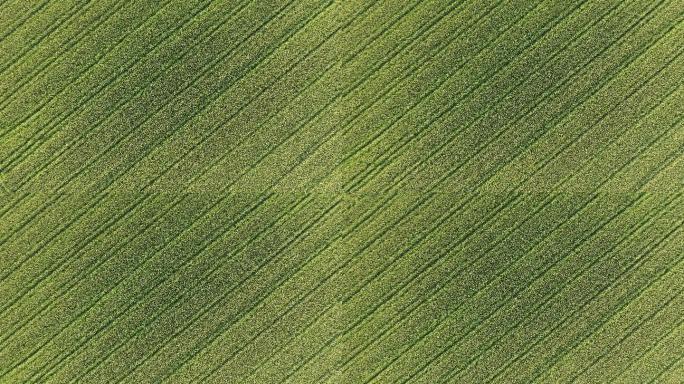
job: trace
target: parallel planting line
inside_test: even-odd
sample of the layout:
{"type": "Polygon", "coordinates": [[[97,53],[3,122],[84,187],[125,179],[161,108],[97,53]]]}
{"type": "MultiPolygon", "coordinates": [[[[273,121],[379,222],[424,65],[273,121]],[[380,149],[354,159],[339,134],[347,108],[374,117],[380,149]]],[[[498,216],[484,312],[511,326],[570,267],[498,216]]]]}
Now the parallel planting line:
{"type": "MultiPolygon", "coordinates": [[[[84,4],[75,3],[70,10],[68,10],[66,17],[57,21],[57,22],[51,24],[49,28],[46,28],[44,32],[28,45],[24,46],[17,56],[13,58],[8,62],[2,65],[0,69],[0,73],[5,73],[14,66],[20,63],[20,61],[26,57],[26,55],[35,49],[50,35],[60,28],[63,24],[68,22],[78,14],[83,11],[87,11],[93,0],[89,0],[84,4]]],[[[0,101],[0,110],[3,110],[5,98],[0,101]]],[[[8,97],[14,92],[10,91],[8,97]]]]}
{"type": "MultiPolygon", "coordinates": [[[[306,208],[308,200],[306,196],[290,207],[281,210],[280,214],[273,223],[257,232],[243,245],[236,251],[231,253],[229,261],[244,251],[252,243],[263,236],[268,230],[272,229],[276,226],[282,224],[282,220],[288,216],[293,215],[306,208]]],[[[117,341],[116,345],[110,347],[107,353],[93,365],[84,371],[77,379],[82,378],[105,363],[112,355],[125,345],[126,341],[137,338],[142,335],[147,331],[151,323],[155,322],[159,315],[159,313],[149,317],[144,323],[138,325],[137,329],[123,340],[117,341]]],[[[314,225],[324,217],[331,210],[327,210],[320,216],[312,218],[312,222],[301,228],[298,233],[288,240],[287,244],[288,246],[300,236],[304,233],[304,231],[314,225]]],[[[164,309],[175,304],[184,298],[183,294],[177,294],[174,299],[164,304],[160,313],[163,313],[164,309]]],[[[109,326],[121,317],[117,316],[106,326],[101,328],[98,332],[105,332],[109,326]]],[[[207,246],[203,247],[198,254],[191,256],[195,257],[212,245],[215,240],[211,239],[207,246]]],[[[128,309],[134,305],[140,305],[140,303],[131,302],[129,308],[125,308],[120,315],[125,314],[128,309]]],[[[97,333],[88,337],[82,344],[88,343],[97,333]]],[[[135,367],[143,362],[139,360],[134,363],[135,367]]],[[[80,351],[81,345],[72,351],[75,352],[80,351]]],[[[154,285],[145,295],[158,286],[154,285]]],[[[182,264],[177,270],[178,270],[187,264],[182,264]]],[[[159,284],[161,284],[166,280],[162,280],[159,284]]],[[[59,367],[58,362],[55,367],[59,367]]]]}
{"type": "MultiPolygon", "coordinates": [[[[53,193],[58,193],[66,185],[72,181],[78,174],[78,172],[73,174],[69,177],[65,179],[67,180],[62,181],[60,185],[53,193]]],[[[267,20],[266,22],[253,31],[255,32],[244,38],[242,42],[243,42],[257,31],[266,25],[268,22],[267,20]]],[[[105,152],[111,150],[119,141],[113,141],[105,150],[105,152]]],[[[278,14],[282,14],[287,5],[291,5],[294,0],[290,0],[285,7],[281,8],[277,14],[272,16],[274,17],[278,14]]],[[[227,50],[224,56],[234,52],[235,48],[227,50]]],[[[202,77],[205,72],[201,72],[200,75],[195,77],[195,81],[202,77]]],[[[127,135],[131,135],[134,131],[132,128],[127,135]]],[[[24,258],[19,265],[23,264],[26,260],[28,259],[24,258]]],[[[13,271],[17,269],[17,265],[14,267],[9,270],[13,271]]],[[[148,120],[152,115],[148,115],[144,121],[148,120]]],[[[214,65],[220,60],[214,59],[214,65]]],[[[1,278],[4,280],[7,276],[7,274],[1,278]]],[[[110,186],[112,182],[115,180],[110,180],[110,186]]],[[[45,167],[49,166],[45,163],[45,167]]],[[[93,126],[90,130],[94,129],[93,126]]],[[[209,69],[205,68],[205,71],[209,69]]],[[[156,110],[158,111],[161,107],[156,110]]],[[[273,19],[268,19],[269,21],[273,19]]]]}
{"type": "MultiPolygon", "coordinates": [[[[452,377],[460,372],[463,372],[476,363],[476,359],[468,363],[465,367],[448,371],[445,380],[450,380],[452,377]]],[[[533,308],[531,309],[530,314],[537,310],[543,305],[544,305],[554,298],[554,296],[550,296],[550,297],[533,308]]],[[[504,334],[504,338],[509,333],[519,328],[522,323],[518,322],[513,328],[504,334]]],[[[632,233],[628,233],[626,237],[625,235],[621,241],[621,242],[630,237],[632,233]]],[[[486,351],[486,350],[479,353],[477,357],[478,358],[483,355],[486,351]]],[[[558,290],[562,290],[565,286],[561,286],[558,290]]],[[[490,344],[490,345],[487,349],[491,348],[494,344],[490,344]]],[[[459,376],[455,379],[464,379],[459,376]]],[[[610,247],[614,250],[615,245],[610,247]]],[[[540,277],[543,275],[539,275],[540,277]]],[[[536,279],[532,282],[536,281],[536,279]]],[[[547,268],[544,269],[547,270],[547,268]]]]}
{"type": "Polygon", "coordinates": [[[2,13],[32,12],[1,31],[0,46],[10,46],[0,104],[0,168],[3,184],[0,295],[0,382],[55,382],[394,382],[643,381],[672,380],[681,370],[681,287],[667,288],[681,279],[684,190],[676,183],[683,168],[682,129],[683,14],[676,0],[609,2],[594,0],[498,0],[402,0],[395,3],[321,0],[159,1],[151,4],[81,0],[24,5],[0,0],[2,13]]]}
{"type": "MultiPolygon", "coordinates": [[[[547,270],[551,268],[561,260],[557,260],[559,261],[553,262],[555,263],[547,267],[543,267],[545,268],[539,273],[543,273],[547,270]]],[[[477,361],[473,361],[469,364],[475,364],[476,362],[477,361]]],[[[481,354],[486,352],[486,350],[484,351],[482,351],[481,354]]],[[[493,346],[493,344],[489,346],[493,346]]],[[[519,320],[522,321],[522,319],[519,320]]],[[[540,303],[539,305],[541,305],[540,303]]]]}
{"type": "MultiPolygon", "coordinates": [[[[79,110],[85,111],[87,106],[94,98],[119,80],[121,75],[129,71],[155,51],[172,36],[182,29],[188,23],[195,20],[199,15],[207,10],[208,2],[187,14],[182,21],[175,23],[174,28],[164,32],[158,40],[148,47],[146,52],[135,59],[124,64],[114,65],[119,71],[103,81],[96,82],[96,88],[85,94],[83,99],[73,103],[65,110],[60,111],[60,116],[53,118],[46,122],[46,127],[31,133],[29,138],[23,143],[22,148],[17,149],[7,156],[5,168],[14,168],[20,162],[38,150],[58,133],[59,125],[79,110]]],[[[104,60],[117,49],[122,49],[121,45],[127,38],[136,33],[159,13],[171,3],[167,1],[153,14],[149,16],[144,20],[131,32],[122,36],[117,42],[104,53],[100,54],[96,60],[79,73],[72,83],[67,84],[58,92],[45,101],[33,112],[15,125],[14,131],[23,125],[29,128],[34,117],[38,118],[40,112],[69,89],[80,82],[87,75],[92,74],[91,70],[99,65],[105,66],[104,60]]],[[[52,61],[50,65],[57,61],[52,61]]],[[[137,84],[138,89],[141,84],[137,84]]],[[[93,31],[92,27],[89,32],[93,31]]]]}
{"type": "MultiPolygon", "coordinates": [[[[96,60],[76,75],[72,82],[66,84],[58,91],[54,94],[46,98],[42,98],[36,107],[31,110],[27,115],[17,121],[13,122],[12,126],[0,132],[0,139],[4,139],[7,135],[11,134],[23,124],[33,119],[35,116],[73,84],[80,80],[81,76],[86,73],[94,66],[98,64],[107,54],[110,50],[104,52],[100,52],[96,60]]],[[[119,13],[127,3],[119,2],[112,7],[108,8],[104,16],[99,18],[93,25],[90,25],[84,34],[69,41],[65,53],[72,53],[83,44],[83,38],[90,37],[97,31],[114,16],[123,16],[119,13]]],[[[51,74],[45,70],[51,68],[58,63],[59,57],[55,57],[54,60],[47,62],[20,87],[7,96],[1,103],[2,107],[0,111],[4,111],[20,94],[19,92],[25,85],[33,85],[38,82],[38,77],[43,73],[45,78],[51,74]]],[[[111,47],[111,49],[117,48],[121,42],[125,40],[127,36],[124,32],[111,47]]],[[[44,132],[51,132],[51,127],[41,130],[44,132]]],[[[33,134],[26,143],[29,144],[33,141],[33,134]]],[[[137,31],[140,25],[133,28],[133,32],[137,31]]],[[[147,19],[141,21],[141,24],[145,24],[147,19]]],[[[19,150],[22,154],[26,150],[19,150]]],[[[108,47],[104,45],[103,50],[108,47]]],[[[158,11],[164,8],[160,7],[158,11]]]]}
{"type": "MultiPolygon", "coordinates": [[[[34,16],[42,10],[49,2],[49,0],[43,0],[38,6],[34,8],[29,12],[24,15],[23,18],[19,18],[16,24],[4,31],[0,37],[0,43],[2,42],[24,24],[28,20],[34,16]]],[[[8,15],[13,16],[9,13],[8,11],[8,15]]],[[[21,0],[16,1],[20,3],[21,0]]]]}
{"type": "MultiPolygon", "coordinates": [[[[672,305],[677,297],[682,294],[683,290],[679,289],[670,297],[664,302],[659,305],[657,309],[637,322],[631,324],[631,329],[623,334],[617,342],[611,347],[595,357],[593,361],[570,377],[570,381],[574,381],[579,377],[595,366],[597,362],[617,348],[646,323],[651,321],[660,313],[672,305]]],[[[567,350],[553,363],[549,364],[547,373],[564,357],[573,352],[578,345],[594,336],[597,332],[612,320],[613,320],[619,315],[623,314],[629,305],[641,298],[649,289],[653,285],[666,278],[668,273],[672,273],[673,266],[670,270],[665,270],[655,279],[639,290],[633,299],[625,301],[625,305],[610,316],[597,325],[595,330],[587,334],[579,340],[571,348],[567,350]]]]}
{"type": "MultiPolygon", "coordinates": [[[[159,80],[173,66],[179,63],[195,47],[201,47],[231,20],[239,16],[248,5],[254,4],[253,0],[242,0],[232,12],[226,12],[225,19],[214,24],[211,28],[202,31],[200,37],[196,38],[199,45],[190,47],[172,60],[165,62],[161,68],[155,66],[155,71],[144,84],[138,84],[133,94],[120,100],[109,108],[109,112],[86,130],[78,133],[76,138],[62,145],[56,153],[51,153],[49,158],[44,160],[32,173],[22,178],[17,184],[16,189],[20,189],[34,177],[56,161],[66,151],[85,139],[91,132],[98,128],[123,107],[129,104],[139,96],[151,85],[159,80]]],[[[187,16],[184,21],[180,23],[167,34],[154,44],[152,48],[126,66],[124,71],[119,72],[106,81],[98,84],[96,91],[91,91],[85,100],[79,103],[78,107],[73,109],[65,116],[44,133],[48,135],[49,140],[58,129],[58,124],[66,120],[69,116],[83,107],[97,95],[108,88],[139,63],[162,46],[180,31],[190,22],[194,20],[205,11],[210,3],[206,3],[187,16]]],[[[52,100],[68,89],[68,85],[41,105],[14,128],[20,125],[26,120],[34,116],[52,100]]],[[[254,34],[252,33],[245,37],[223,55],[211,58],[214,64],[218,63],[227,55],[231,53],[246,40],[254,34]]],[[[78,81],[83,76],[89,73],[108,55],[104,54],[93,63],[80,73],[74,81],[78,81]]],[[[172,95],[176,96],[192,84],[192,83],[173,91],[172,95]]],[[[117,41],[112,50],[118,48],[120,44],[126,40],[124,35],[117,41]]],[[[197,80],[212,67],[206,67],[193,79],[197,80]]],[[[281,8],[269,21],[281,14],[285,8],[281,8]]],[[[151,19],[145,19],[136,29],[146,24],[151,19]]],[[[41,141],[39,145],[43,145],[48,141],[41,141]]],[[[254,31],[257,31],[266,24],[263,24],[254,31]]],[[[165,105],[161,105],[158,109],[160,109],[165,105]]],[[[294,3],[290,1],[287,5],[294,3]]]]}
{"type": "MultiPolygon", "coordinates": [[[[227,231],[238,224],[257,208],[269,199],[270,196],[264,196],[256,201],[254,205],[245,211],[233,221],[235,223],[223,230],[227,231]]],[[[109,291],[100,292],[97,300],[91,303],[86,307],[80,309],[80,314],[77,316],[72,318],[72,320],[61,327],[60,333],[70,326],[74,322],[80,318],[83,313],[85,313],[98,303],[109,291]]],[[[32,352],[28,354],[21,360],[8,369],[6,368],[1,377],[5,375],[28,360],[42,348],[42,347],[50,341],[46,340],[40,347],[34,347],[32,352]]],[[[161,252],[166,246],[155,251],[155,254],[161,252]]],[[[167,208],[167,212],[175,205],[172,204],[171,206],[167,208]]],[[[122,276],[118,283],[123,280],[126,276],[122,276]]],[[[219,237],[223,232],[219,232],[219,237]]],[[[162,216],[165,212],[161,212],[162,216]]],[[[55,337],[59,335],[58,332],[55,337]]],[[[131,305],[135,304],[134,301],[131,305]]],[[[172,243],[168,243],[167,246],[172,243]]],[[[104,324],[105,327],[108,324],[104,324]]]]}
{"type": "MultiPolygon", "coordinates": [[[[405,145],[409,144],[411,141],[419,139],[419,136],[427,132],[427,129],[422,129],[418,134],[412,135],[408,141],[401,145],[396,147],[392,152],[384,152],[386,153],[390,153],[390,156],[380,164],[380,167],[373,173],[376,174],[389,164],[392,158],[392,155],[399,153],[399,150],[403,149],[405,145]]],[[[522,79],[519,83],[509,90],[508,93],[500,97],[499,100],[505,100],[508,95],[514,90],[518,88],[523,82],[531,77],[535,72],[531,72],[527,77],[522,79]]],[[[473,124],[486,116],[486,113],[495,108],[496,104],[492,104],[492,106],[486,110],[482,112],[476,120],[472,124],[473,124]]],[[[430,121],[430,124],[436,120],[440,117],[445,113],[452,110],[457,104],[454,105],[454,106],[448,109],[443,112],[436,118],[430,121]]],[[[422,158],[421,161],[414,162],[411,166],[413,170],[418,167],[424,160],[422,158]]],[[[552,54],[547,62],[551,62],[560,51],[555,52],[557,53],[552,54]]],[[[362,181],[360,180],[353,186],[357,189],[361,187],[359,184],[362,181]]],[[[588,30],[586,29],[581,33],[583,34],[588,30]]],[[[456,136],[452,135],[452,140],[456,136]]],[[[576,41],[577,37],[576,39],[572,41],[576,41]]]]}
{"type": "Polygon", "coordinates": [[[113,184],[113,180],[112,183],[111,182],[108,188],[105,188],[105,191],[112,187],[113,184]]]}
{"type": "MultiPolygon", "coordinates": [[[[544,335],[525,347],[522,354],[517,354],[503,366],[496,371],[489,382],[496,380],[507,370],[509,366],[524,358],[530,351],[541,343],[570,317],[569,315],[579,313],[585,306],[590,304],[603,290],[599,290],[587,300],[584,305],[571,313],[564,316],[565,321],[560,322],[549,330],[544,332],[544,335]]],[[[588,271],[595,266],[602,260],[609,256],[604,254],[600,259],[594,260],[580,270],[575,272],[569,279],[566,286],[576,281],[588,271]]],[[[649,216],[648,220],[644,221],[634,230],[629,235],[630,239],[636,234],[648,228],[647,224],[654,220],[661,212],[668,213],[665,209],[669,206],[664,206],[663,208],[654,213],[649,216]]],[[[648,248],[645,252],[639,251],[640,255],[632,265],[617,277],[616,275],[608,288],[622,280],[618,278],[639,264],[638,263],[648,251],[648,248]]],[[[667,239],[669,234],[652,243],[657,246],[667,239]]],[[[627,237],[615,245],[619,248],[627,239],[627,237]]],[[[539,318],[542,312],[537,312],[534,317],[539,318]]],[[[676,199],[671,199],[668,204],[678,201],[676,199]]],[[[552,305],[552,302],[549,298],[548,305],[552,305]]],[[[555,295],[562,291],[558,289],[555,295]]],[[[538,369],[538,373],[544,372],[538,369]]],[[[670,236],[673,232],[669,231],[670,236]]]]}
{"type": "MultiPolygon", "coordinates": [[[[345,238],[359,228],[367,223],[369,219],[376,216],[387,202],[395,198],[396,194],[389,196],[383,201],[360,215],[360,220],[356,221],[353,225],[349,226],[341,233],[334,237],[321,248],[317,253],[322,253],[328,250],[332,246],[345,238]]],[[[267,292],[265,296],[254,304],[254,306],[260,306],[263,301],[272,291],[276,289],[293,274],[297,273],[303,266],[308,264],[316,255],[312,255],[305,260],[296,270],[285,276],[279,281],[279,284],[273,286],[270,292],[267,292]]],[[[184,361],[189,360],[194,354],[186,358],[163,377],[162,379],[166,378],[174,374],[184,363],[184,361]]],[[[151,357],[161,350],[163,346],[154,351],[151,357]]],[[[173,337],[177,337],[180,332],[175,332],[173,337]]]]}
{"type": "MultiPolygon", "coordinates": [[[[651,355],[656,355],[657,359],[657,348],[662,348],[665,346],[678,346],[684,337],[684,328],[681,326],[684,325],[684,321],[682,321],[669,332],[665,334],[650,348],[645,351],[640,358],[631,360],[629,368],[621,372],[621,374],[612,382],[620,382],[619,379],[626,380],[631,379],[633,382],[644,381],[643,376],[636,372],[648,372],[648,370],[652,370],[655,362],[647,360],[654,357],[651,355]],[[666,340],[668,339],[676,339],[674,340],[666,340]],[[637,365],[643,365],[640,367],[637,365]]],[[[667,371],[669,367],[683,360],[681,357],[677,358],[675,356],[674,363],[666,364],[661,370],[661,374],[667,371]]],[[[650,383],[653,383],[659,376],[658,372],[651,378],[650,383]]]]}
{"type": "MultiPolygon", "coordinates": [[[[0,111],[4,110],[14,100],[14,96],[25,86],[33,83],[35,79],[51,67],[57,61],[60,56],[73,51],[84,38],[88,37],[102,25],[121,10],[126,3],[122,1],[118,1],[112,5],[108,6],[103,14],[98,15],[95,22],[89,22],[87,28],[77,33],[68,40],[60,45],[61,50],[51,54],[41,60],[36,68],[32,69],[32,73],[23,75],[20,81],[13,84],[14,88],[8,92],[7,96],[0,100],[0,111]]],[[[24,148],[16,148],[9,157],[2,159],[4,168],[11,169],[15,163],[25,157],[27,151],[31,149],[37,133],[25,139],[24,148]]],[[[4,138],[6,135],[10,134],[23,124],[31,121],[34,116],[41,111],[43,106],[48,105],[60,92],[45,100],[39,108],[33,113],[16,123],[13,128],[10,128],[0,134],[0,138],[4,138]]],[[[154,16],[168,4],[169,0],[167,0],[150,17],[154,16]]],[[[42,129],[41,134],[45,135],[51,131],[50,127],[42,129]]],[[[115,43],[111,49],[115,49],[118,45],[128,35],[124,35],[119,42],[115,43]]],[[[134,33],[138,28],[144,24],[146,20],[131,32],[134,33]]],[[[74,82],[78,81],[80,77],[77,77],[74,82]]]]}
{"type": "MultiPolygon", "coordinates": [[[[644,252],[642,252],[638,259],[619,275],[617,280],[615,280],[600,293],[605,293],[610,292],[610,289],[616,284],[622,280],[618,279],[626,273],[630,272],[643,264],[647,254],[650,252],[656,252],[663,242],[671,238],[671,237],[676,231],[682,227],[681,221],[676,227],[659,240],[651,247],[644,252]]],[[[596,294],[581,307],[574,312],[570,313],[567,317],[540,340],[541,343],[548,338],[560,326],[564,324],[570,318],[569,315],[578,315],[585,308],[594,301],[599,294],[596,294]]],[[[533,381],[537,379],[540,375],[544,373],[544,369],[549,367],[539,367],[532,378],[533,381]]],[[[624,303],[615,310],[619,310],[624,305],[624,303]]],[[[646,288],[654,282],[652,281],[648,283],[646,288]]]]}
{"type": "MultiPolygon", "coordinates": [[[[651,177],[651,178],[656,176],[656,174],[652,174],[651,177]]],[[[621,167],[619,168],[622,169],[625,167],[623,166],[621,167]]],[[[633,158],[632,161],[634,160],[633,158]]]]}
{"type": "MultiPolygon", "coordinates": [[[[486,148],[490,146],[498,140],[503,134],[507,132],[519,123],[522,119],[531,117],[533,112],[541,107],[540,103],[545,100],[562,92],[562,87],[570,83],[570,81],[578,76],[587,66],[591,64],[593,59],[604,53],[627,33],[639,24],[639,22],[648,16],[650,12],[641,16],[639,20],[634,21],[627,30],[622,33],[614,40],[598,51],[591,51],[593,56],[584,60],[583,64],[578,68],[576,67],[569,71],[564,79],[560,82],[544,90],[540,99],[535,100],[535,104],[530,107],[526,106],[527,110],[513,121],[506,124],[506,129],[500,129],[493,134],[492,137],[477,146],[474,153],[468,157],[468,161],[472,161],[486,148]]],[[[419,163],[426,166],[428,161],[452,146],[454,141],[459,136],[454,136],[449,140],[444,142],[428,154],[428,156],[419,163]]],[[[560,121],[576,108],[580,102],[576,101],[573,106],[565,109],[565,113],[559,117],[556,115],[556,122],[560,121]]],[[[462,167],[458,167],[445,172],[435,183],[450,177],[462,167]]],[[[629,64],[629,60],[635,59],[627,56],[614,71],[616,71],[629,64]]],[[[402,183],[411,174],[407,172],[395,182],[402,183]]],[[[481,115],[471,125],[478,121],[482,121],[485,115],[481,115]]],[[[589,96],[597,92],[600,87],[595,87],[589,96]]],[[[613,79],[612,77],[605,79],[600,84],[605,85],[607,80],[613,79]]],[[[657,8],[655,6],[650,9],[651,12],[657,8]]],[[[638,56],[644,52],[637,52],[638,56]]],[[[465,164],[465,161],[460,164],[465,164]]]]}
{"type": "MultiPolygon", "coordinates": [[[[26,144],[31,146],[21,150],[21,157],[12,158],[13,165],[56,139],[52,136],[59,133],[59,125],[80,110],[82,115],[88,115],[88,106],[105,90],[114,92],[111,86],[127,81],[126,73],[133,73],[144,64],[143,59],[153,60],[150,56],[156,54],[168,45],[181,44],[179,33],[196,33],[200,36],[185,36],[195,40],[199,43],[204,43],[222,26],[237,15],[252,2],[248,0],[244,0],[234,4],[233,8],[220,13],[220,19],[197,32],[190,28],[184,29],[191,22],[201,23],[200,18],[211,18],[210,9],[211,2],[199,2],[194,8],[189,10],[173,27],[156,36],[152,44],[144,47],[145,51],[121,64],[112,64],[117,70],[103,79],[95,81],[93,89],[83,95],[83,99],[72,103],[57,117],[46,121],[47,128],[33,132],[26,144]]],[[[13,131],[25,123],[28,130],[31,119],[39,117],[39,113],[71,88],[80,90],[73,85],[86,80],[87,76],[97,76],[99,66],[106,68],[107,59],[115,60],[114,52],[125,49],[123,43],[129,41],[129,37],[145,31],[140,28],[154,28],[149,23],[172,2],[165,2],[155,13],[140,21],[130,33],[121,35],[112,46],[101,47],[103,51],[90,63],[77,74],[71,83],[64,84],[62,88],[42,103],[14,126],[13,131]]],[[[180,61],[194,46],[171,48],[170,58],[157,58],[165,63],[160,69],[157,63],[148,63],[151,73],[143,75],[146,81],[134,83],[134,94],[129,98],[134,97],[159,78],[169,68],[180,61]]],[[[130,99],[122,96],[111,109],[117,109],[130,99]]],[[[53,152],[59,153],[64,148],[56,147],[53,152]]],[[[64,144],[70,147],[74,143],[68,142],[64,144]]],[[[168,16],[178,17],[175,13],[168,16]]],[[[57,60],[49,65],[57,64],[57,60]]],[[[40,163],[48,162],[49,158],[40,163]]],[[[52,156],[56,153],[48,153],[52,156]]]]}

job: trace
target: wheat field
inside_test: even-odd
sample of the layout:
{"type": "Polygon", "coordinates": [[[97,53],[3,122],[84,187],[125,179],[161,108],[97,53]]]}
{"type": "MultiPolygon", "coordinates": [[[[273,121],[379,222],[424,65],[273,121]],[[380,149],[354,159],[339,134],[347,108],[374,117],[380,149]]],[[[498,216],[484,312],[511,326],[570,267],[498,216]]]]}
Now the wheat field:
{"type": "Polygon", "coordinates": [[[684,0],[0,0],[0,383],[153,383],[684,383],[684,57],[684,0]]]}

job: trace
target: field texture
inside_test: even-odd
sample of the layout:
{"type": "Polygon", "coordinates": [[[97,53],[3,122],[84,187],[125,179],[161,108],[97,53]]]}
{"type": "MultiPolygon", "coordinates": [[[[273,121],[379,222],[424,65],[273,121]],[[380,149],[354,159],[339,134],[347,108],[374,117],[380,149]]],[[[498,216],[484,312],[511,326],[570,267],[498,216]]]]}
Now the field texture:
{"type": "Polygon", "coordinates": [[[0,0],[0,383],[148,383],[557,383],[684,383],[684,0],[0,0]]]}

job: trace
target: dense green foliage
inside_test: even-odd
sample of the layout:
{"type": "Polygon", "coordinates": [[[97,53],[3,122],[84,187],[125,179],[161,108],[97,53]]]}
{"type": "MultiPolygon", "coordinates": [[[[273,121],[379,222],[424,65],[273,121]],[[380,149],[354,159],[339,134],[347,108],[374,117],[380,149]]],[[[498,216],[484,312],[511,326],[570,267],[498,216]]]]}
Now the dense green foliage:
{"type": "Polygon", "coordinates": [[[684,0],[388,0],[0,0],[0,383],[50,382],[393,383],[684,382],[684,91],[684,0]]]}

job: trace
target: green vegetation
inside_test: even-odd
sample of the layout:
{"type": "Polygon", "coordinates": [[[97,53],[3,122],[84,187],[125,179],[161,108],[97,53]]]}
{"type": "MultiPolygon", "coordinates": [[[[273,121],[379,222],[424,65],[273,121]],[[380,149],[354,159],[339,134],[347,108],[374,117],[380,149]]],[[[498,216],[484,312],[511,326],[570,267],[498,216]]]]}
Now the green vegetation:
{"type": "Polygon", "coordinates": [[[684,90],[684,1],[495,0],[345,0],[0,0],[0,383],[50,382],[393,383],[684,382],[684,90]]]}

